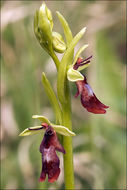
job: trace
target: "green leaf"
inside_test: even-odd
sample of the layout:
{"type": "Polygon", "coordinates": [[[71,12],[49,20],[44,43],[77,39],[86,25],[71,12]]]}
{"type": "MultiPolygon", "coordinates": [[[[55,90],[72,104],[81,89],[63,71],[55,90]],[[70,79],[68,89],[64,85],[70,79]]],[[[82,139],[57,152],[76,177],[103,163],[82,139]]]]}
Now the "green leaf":
{"type": "Polygon", "coordinates": [[[51,105],[52,105],[56,118],[56,122],[57,122],[61,123],[62,121],[62,116],[61,116],[62,114],[60,106],[56,96],[47,78],[45,74],[46,73],[42,73],[42,83],[44,87],[46,93],[49,99],[51,105]]]}
{"type": "Polygon", "coordinates": [[[51,124],[49,120],[45,117],[40,115],[33,115],[32,118],[34,119],[38,119],[42,122],[47,123],[49,126],[51,124]]]}
{"type": "Polygon", "coordinates": [[[72,65],[74,65],[75,64],[77,60],[80,55],[84,50],[85,49],[90,45],[86,44],[80,48],[79,49],[76,54],[72,65]]]}
{"type": "Polygon", "coordinates": [[[43,131],[44,131],[42,126],[34,126],[36,127],[32,127],[25,129],[21,134],[20,132],[19,136],[27,136],[36,134],[43,133],[43,131]]]}
{"type": "Polygon", "coordinates": [[[52,124],[51,125],[57,133],[58,133],[65,136],[75,136],[76,134],[75,133],[71,131],[67,128],[64,126],[52,124]]]}
{"type": "Polygon", "coordinates": [[[74,82],[82,80],[84,80],[84,77],[83,76],[79,71],[75,70],[71,67],[68,71],[67,73],[67,77],[69,81],[74,82]]]}
{"type": "Polygon", "coordinates": [[[67,48],[71,42],[73,38],[72,33],[67,22],[60,12],[56,11],[56,13],[60,21],[63,28],[67,43],[67,48]]]}
{"type": "Polygon", "coordinates": [[[61,61],[61,63],[59,67],[58,73],[57,88],[58,96],[61,103],[65,103],[66,101],[66,97],[64,92],[66,92],[65,86],[67,73],[67,66],[70,61],[70,56],[75,46],[78,42],[80,39],[84,34],[86,30],[86,27],[84,27],[73,39],[65,53],[61,61]]]}

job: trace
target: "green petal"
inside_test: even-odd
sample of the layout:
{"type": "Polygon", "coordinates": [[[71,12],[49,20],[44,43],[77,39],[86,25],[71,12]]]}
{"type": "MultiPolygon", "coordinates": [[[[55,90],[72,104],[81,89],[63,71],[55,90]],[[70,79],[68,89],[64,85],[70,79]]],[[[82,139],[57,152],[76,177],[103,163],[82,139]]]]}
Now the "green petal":
{"type": "Polygon", "coordinates": [[[75,136],[76,134],[68,129],[68,128],[65,127],[60,125],[51,124],[51,125],[57,133],[58,133],[65,136],[75,136]]]}
{"type": "Polygon", "coordinates": [[[76,54],[72,65],[74,65],[75,64],[77,60],[80,55],[84,50],[85,49],[90,45],[86,44],[80,48],[79,49],[76,54]]]}
{"type": "Polygon", "coordinates": [[[32,127],[25,129],[21,134],[20,132],[19,136],[27,136],[37,134],[45,132],[44,131],[42,127],[43,126],[34,126],[36,127],[32,127]]]}
{"type": "Polygon", "coordinates": [[[40,115],[33,115],[32,118],[34,119],[38,119],[42,122],[47,123],[49,125],[51,125],[50,121],[45,117],[40,115]]]}
{"type": "Polygon", "coordinates": [[[74,82],[82,80],[84,80],[84,78],[82,74],[78,71],[73,69],[74,68],[70,68],[67,73],[67,77],[69,81],[74,82]]]}

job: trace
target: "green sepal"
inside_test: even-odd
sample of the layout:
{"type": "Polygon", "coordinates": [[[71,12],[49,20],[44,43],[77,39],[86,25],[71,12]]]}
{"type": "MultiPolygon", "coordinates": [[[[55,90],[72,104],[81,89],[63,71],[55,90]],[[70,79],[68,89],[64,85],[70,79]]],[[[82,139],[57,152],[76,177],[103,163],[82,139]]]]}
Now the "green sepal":
{"type": "Polygon", "coordinates": [[[66,92],[65,85],[66,80],[67,72],[66,72],[68,64],[70,61],[70,55],[71,55],[74,48],[78,42],[84,34],[86,30],[86,27],[84,27],[73,39],[65,53],[61,61],[61,63],[59,67],[58,75],[57,84],[57,90],[59,99],[61,103],[65,103],[66,101],[65,93],[63,92],[66,92]]]}
{"type": "Polygon", "coordinates": [[[23,132],[18,135],[21,136],[27,136],[41,133],[44,133],[44,131],[42,127],[43,126],[33,126],[35,127],[26,128],[23,132]]]}
{"type": "Polygon", "coordinates": [[[79,49],[76,54],[72,65],[74,66],[78,58],[79,56],[80,58],[80,55],[84,50],[85,49],[90,45],[88,44],[86,44],[80,48],[79,49]]]}
{"type": "Polygon", "coordinates": [[[66,49],[66,45],[63,39],[62,35],[57,32],[52,32],[53,40],[53,48],[56,52],[60,53],[64,53],[66,49]]]}
{"type": "Polygon", "coordinates": [[[57,133],[58,133],[65,136],[75,136],[76,134],[75,133],[71,131],[67,128],[65,126],[57,125],[56,125],[52,123],[51,125],[57,133]]]}
{"type": "Polygon", "coordinates": [[[53,23],[50,23],[50,20],[48,19],[49,15],[49,11],[48,13],[48,15],[46,10],[47,8],[44,2],[43,2],[39,10],[38,15],[38,28],[39,28],[42,39],[43,40],[44,40],[46,44],[47,40],[50,45],[52,42],[52,29],[53,23]]]}
{"type": "Polygon", "coordinates": [[[51,9],[48,9],[47,5],[46,7],[46,14],[49,21],[50,21],[51,29],[53,29],[53,23],[52,14],[50,10],[51,9]]]}
{"type": "Polygon", "coordinates": [[[33,115],[32,118],[34,119],[38,119],[42,122],[47,123],[49,125],[51,125],[50,121],[45,117],[40,115],[33,115]]]}
{"type": "Polygon", "coordinates": [[[45,43],[45,40],[43,36],[42,38],[42,34],[38,26],[39,15],[39,11],[37,10],[34,16],[34,32],[36,37],[40,44],[43,49],[45,49],[45,50],[49,55],[49,48],[47,43],[45,43]]]}
{"type": "Polygon", "coordinates": [[[84,80],[84,77],[83,76],[79,71],[75,70],[71,67],[68,71],[67,73],[67,77],[69,81],[74,82],[82,80],[84,80]]]}

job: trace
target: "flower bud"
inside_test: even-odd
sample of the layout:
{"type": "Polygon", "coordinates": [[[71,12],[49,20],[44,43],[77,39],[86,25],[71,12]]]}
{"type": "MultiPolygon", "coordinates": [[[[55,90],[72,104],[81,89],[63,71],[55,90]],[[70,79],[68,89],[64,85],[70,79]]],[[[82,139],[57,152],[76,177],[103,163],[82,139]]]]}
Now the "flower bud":
{"type": "Polygon", "coordinates": [[[44,38],[43,40],[39,31],[38,24],[38,15],[39,11],[37,10],[34,16],[34,31],[35,35],[38,40],[40,44],[43,43],[44,43],[44,38]]]}
{"type": "Polygon", "coordinates": [[[51,29],[53,28],[53,21],[51,12],[47,7],[46,5],[46,12],[48,20],[50,21],[51,29]]]}
{"type": "Polygon", "coordinates": [[[51,12],[46,6],[45,3],[42,3],[41,7],[40,7],[39,11],[36,12],[34,20],[34,28],[35,34],[38,39],[40,43],[47,43],[47,42],[51,44],[52,42],[52,32],[53,24],[51,12]]]}
{"type": "Polygon", "coordinates": [[[60,36],[62,35],[56,32],[52,32],[53,40],[53,49],[57,52],[59,53],[63,53],[66,49],[66,45],[64,41],[62,36],[60,36]]]}

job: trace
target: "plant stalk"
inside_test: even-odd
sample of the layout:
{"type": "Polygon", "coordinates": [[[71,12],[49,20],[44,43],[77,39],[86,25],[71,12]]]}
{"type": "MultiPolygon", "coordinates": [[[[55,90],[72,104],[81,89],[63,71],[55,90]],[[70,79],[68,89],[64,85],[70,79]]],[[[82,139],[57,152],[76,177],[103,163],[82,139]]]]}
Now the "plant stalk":
{"type": "MultiPolygon", "coordinates": [[[[67,190],[74,190],[74,177],[73,160],[73,154],[72,141],[72,137],[63,136],[63,146],[66,152],[63,157],[64,161],[64,170],[65,188],[67,190]]],[[[69,84],[67,80],[66,80],[65,84],[65,88],[62,90],[66,91],[64,93],[66,98],[66,102],[61,102],[62,112],[62,125],[67,127],[68,129],[72,131],[72,127],[71,112],[71,102],[70,93],[69,84]]],[[[57,72],[61,63],[60,63],[55,53],[54,53],[51,48],[51,54],[50,54],[52,58],[53,59],[57,69],[57,72]]],[[[60,101],[60,97],[58,95],[59,99],[60,101]]]]}
{"type": "MultiPolygon", "coordinates": [[[[72,137],[63,136],[63,146],[66,152],[67,153],[63,156],[64,160],[64,173],[65,185],[65,189],[67,190],[72,189],[74,190],[74,177],[73,160],[73,154],[72,141],[72,137]]],[[[62,103],[62,107],[63,113],[62,120],[64,121],[62,121],[64,126],[68,127],[68,129],[72,131],[72,127],[71,114],[71,103],[70,92],[68,82],[67,80],[66,85],[66,101],[67,99],[66,103],[62,103]]]]}

